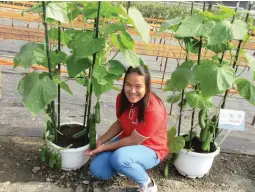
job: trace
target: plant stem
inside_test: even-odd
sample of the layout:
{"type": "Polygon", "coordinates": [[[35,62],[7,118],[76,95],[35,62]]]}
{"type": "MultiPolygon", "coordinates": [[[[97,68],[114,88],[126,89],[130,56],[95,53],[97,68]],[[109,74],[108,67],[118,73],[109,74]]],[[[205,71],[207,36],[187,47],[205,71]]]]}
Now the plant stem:
{"type": "MultiPolygon", "coordinates": [[[[184,89],[182,90],[181,99],[181,105],[179,113],[180,113],[179,117],[178,130],[178,137],[180,134],[181,125],[182,117],[183,105],[184,93],[184,89]]],[[[186,51],[186,61],[187,61],[189,57],[189,53],[186,48],[183,47],[179,39],[178,42],[182,49],[186,51]]],[[[191,15],[193,15],[194,2],[192,0],[191,9],[191,15]]],[[[172,108],[172,105],[171,106],[172,108]]]]}
{"type": "MultiPolygon", "coordinates": [[[[58,84],[58,127],[57,127],[59,131],[60,129],[60,102],[61,98],[60,97],[61,93],[60,84],[58,84]]],[[[61,51],[61,31],[60,22],[58,22],[58,52],[61,51]]],[[[59,62],[58,67],[59,76],[61,75],[60,73],[61,67],[59,62]]],[[[57,141],[57,138],[56,139],[57,141]]]]}
{"type": "MultiPolygon", "coordinates": [[[[101,1],[98,2],[97,18],[95,18],[95,38],[98,38],[99,32],[99,27],[100,15],[101,5],[101,1]]],[[[90,87],[88,99],[89,100],[88,103],[88,116],[89,118],[91,107],[91,101],[93,86],[92,81],[90,81],[91,82],[90,87]]],[[[91,68],[90,66],[90,71],[89,78],[92,80],[92,75],[94,66],[96,62],[96,53],[94,53],[93,56],[93,62],[91,68]]],[[[89,131],[89,127],[86,128],[86,134],[84,135],[88,136],[89,131]]],[[[84,118],[86,118],[85,115],[84,118]]]]}
{"type": "MultiPolygon", "coordinates": [[[[239,41],[236,53],[233,65],[233,70],[235,68],[239,57],[239,53],[241,46],[242,40],[239,40],[239,41]]],[[[252,4],[250,2],[249,6],[245,21],[247,23],[249,16],[249,12],[251,9],[252,4]]]]}
{"type": "MultiPolygon", "coordinates": [[[[179,117],[178,130],[178,137],[180,134],[181,125],[182,117],[183,104],[184,96],[184,89],[182,90],[181,99],[181,104],[179,113],[180,113],[179,117]]],[[[187,48],[183,48],[179,40],[178,39],[179,44],[186,52],[186,62],[189,58],[189,51],[188,53],[187,48]]],[[[193,13],[194,3],[192,0],[191,11],[191,16],[193,13]]]]}
{"type": "Polygon", "coordinates": [[[205,10],[206,6],[206,2],[204,0],[203,5],[203,13],[205,10]]]}
{"type": "Polygon", "coordinates": [[[225,52],[225,50],[222,54],[220,61],[220,63],[221,65],[224,58],[225,52]]]}
{"type": "Polygon", "coordinates": [[[240,1],[238,1],[236,5],[235,9],[234,13],[235,12],[232,18],[231,24],[232,23],[233,23],[235,19],[235,13],[236,13],[239,6],[240,1]]]}
{"type": "MultiPolygon", "coordinates": [[[[48,70],[50,79],[52,79],[52,70],[51,72],[52,68],[50,58],[49,45],[48,28],[46,21],[46,6],[44,1],[42,1],[43,11],[43,22],[45,30],[45,40],[46,52],[48,64],[48,70]]],[[[50,103],[52,111],[51,112],[51,117],[52,123],[54,127],[55,141],[57,140],[56,126],[55,111],[55,105],[54,100],[50,103]]]]}
{"type": "Polygon", "coordinates": [[[178,40],[179,45],[185,52],[187,49],[183,47],[181,42],[182,41],[178,40]]]}
{"type": "Polygon", "coordinates": [[[183,103],[184,93],[184,89],[182,90],[181,99],[181,103],[180,112],[179,110],[180,114],[179,118],[178,131],[178,137],[180,135],[180,131],[182,118],[182,113],[183,103]]]}
{"type": "Polygon", "coordinates": [[[131,1],[127,1],[127,15],[129,13],[129,9],[131,5],[131,1]]]}
{"type": "Polygon", "coordinates": [[[87,114],[87,110],[88,106],[87,108],[88,104],[89,92],[88,88],[86,92],[85,106],[84,113],[83,125],[84,129],[86,125],[87,114]]]}
{"type": "MultiPolygon", "coordinates": [[[[242,41],[243,40],[239,40],[239,41],[236,53],[234,60],[234,62],[232,68],[235,69],[239,56],[240,49],[242,41]]],[[[226,90],[225,94],[223,98],[223,102],[221,106],[222,109],[226,108],[225,107],[226,99],[229,92],[229,90],[226,90]]],[[[252,4],[250,2],[249,6],[245,21],[246,23],[248,20],[249,16],[249,12],[251,9],[252,4]]],[[[235,13],[237,10],[239,5],[239,1],[236,6],[235,13]]],[[[234,15],[232,20],[232,24],[234,21],[235,15],[234,15]]],[[[236,68],[235,73],[237,70],[236,68]]]]}
{"type": "Polygon", "coordinates": [[[192,1],[191,4],[191,15],[193,15],[194,5],[194,1],[192,1]]]}
{"type": "Polygon", "coordinates": [[[211,12],[212,10],[212,3],[213,2],[209,1],[208,11],[211,12]]]}
{"type": "Polygon", "coordinates": [[[46,52],[48,64],[48,70],[50,78],[52,79],[52,75],[51,70],[52,68],[50,60],[49,45],[48,31],[48,27],[46,21],[45,22],[46,18],[46,6],[44,1],[42,2],[43,8],[43,22],[45,30],[45,40],[46,52]]]}
{"type": "MultiPolygon", "coordinates": [[[[192,113],[191,122],[190,137],[189,145],[189,149],[191,149],[192,145],[192,134],[194,122],[195,112],[195,108],[193,108],[192,113]]],[[[198,65],[200,65],[201,57],[201,53],[203,40],[201,36],[200,37],[200,42],[198,54],[198,65]]],[[[205,11],[205,7],[206,3],[204,1],[203,7],[203,11],[205,11]]],[[[196,91],[198,87],[198,83],[195,87],[195,91],[196,91]]]]}

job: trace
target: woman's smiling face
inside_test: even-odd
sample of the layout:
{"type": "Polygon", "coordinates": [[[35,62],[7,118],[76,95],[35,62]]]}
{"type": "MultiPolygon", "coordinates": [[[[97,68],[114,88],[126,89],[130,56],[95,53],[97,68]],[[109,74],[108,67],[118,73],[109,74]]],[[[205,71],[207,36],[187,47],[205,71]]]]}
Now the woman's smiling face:
{"type": "Polygon", "coordinates": [[[141,100],[144,96],[146,91],[145,81],[145,77],[135,72],[134,72],[127,75],[126,80],[124,86],[124,91],[126,96],[130,103],[136,103],[141,100]]]}

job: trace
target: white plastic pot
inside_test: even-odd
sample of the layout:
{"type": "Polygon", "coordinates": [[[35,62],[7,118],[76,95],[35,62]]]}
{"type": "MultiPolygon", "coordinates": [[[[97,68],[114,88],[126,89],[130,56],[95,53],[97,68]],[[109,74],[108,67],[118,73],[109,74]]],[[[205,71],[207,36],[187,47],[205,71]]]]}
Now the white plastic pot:
{"type": "MultiPolygon", "coordinates": [[[[80,168],[89,160],[89,156],[86,156],[83,152],[89,148],[89,144],[86,145],[78,148],[73,148],[63,149],[50,141],[46,139],[47,144],[51,149],[57,151],[55,152],[60,151],[61,156],[62,160],[62,170],[71,171],[71,170],[75,170],[80,168]]],[[[63,126],[61,125],[75,124],[82,125],[81,123],[73,122],[68,122],[70,123],[64,123],[60,125],[63,126]]],[[[46,136],[48,136],[49,133],[47,132],[46,136]]]]}
{"type": "Polygon", "coordinates": [[[200,178],[207,174],[211,168],[213,162],[216,155],[217,156],[218,155],[220,151],[220,147],[218,145],[217,150],[211,153],[202,153],[192,152],[185,149],[182,149],[179,153],[177,158],[174,164],[176,168],[181,175],[186,176],[190,178],[200,178]]]}

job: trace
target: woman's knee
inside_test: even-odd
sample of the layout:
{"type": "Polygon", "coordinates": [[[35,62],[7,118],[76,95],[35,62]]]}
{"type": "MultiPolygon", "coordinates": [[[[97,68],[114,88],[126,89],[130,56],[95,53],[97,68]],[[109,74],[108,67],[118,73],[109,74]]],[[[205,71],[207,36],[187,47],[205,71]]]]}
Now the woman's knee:
{"type": "Polygon", "coordinates": [[[101,179],[108,179],[113,176],[113,172],[109,166],[110,166],[110,163],[108,159],[103,156],[101,156],[100,154],[96,156],[92,159],[90,166],[90,171],[92,176],[101,179]],[[108,165],[107,163],[108,160],[108,165]]]}
{"type": "Polygon", "coordinates": [[[110,162],[112,166],[116,171],[121,172],[121,170],[127,167],[129,167],[132,162],[132,160],[127,154],[123,153],[123,151],[121,148],[117,150],[112,154],[110,161],[110,162]]]}

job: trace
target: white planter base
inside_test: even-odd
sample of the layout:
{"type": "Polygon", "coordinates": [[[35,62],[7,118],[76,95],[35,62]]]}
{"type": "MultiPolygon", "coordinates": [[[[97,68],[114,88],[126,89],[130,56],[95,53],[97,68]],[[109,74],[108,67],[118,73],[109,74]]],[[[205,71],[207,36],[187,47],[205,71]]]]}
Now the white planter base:
{"type": "Polygon", "coordinates": [[[176,168],[181,175],[186,176],[193,179],[196,178],[200,178],[207,174],[211,168],[214,158],[218,155],[220,151],[220,147],[217,147],[216,151],[215,151],[211,153],[199,153],[188,151],[184,149],[181,150],[178,155],[177,159],[174,164],[176,168]]]}
{"type": "MultiPolygon", "coordinates": [[[[86,145],[78,148],[74,148],[62,149],[62,147],[60,147],[51,142],[46,139],[47,144],[50,149],[56,151],[60,151],[61,156],[62,160],[62,170],[68,171],[75,170],[80,168],[88,161],[90,157],[85,155],[84,152],[86,150],[89,148],[89,144],[86,145]]],[[[65,123],[60,125],[71,124],[77,124],[82,125],[82,124],[75,122],[71,122],[69,123],[65,123]]],[[[48,135],[47,133],[46,135],[48,135]]]]}

